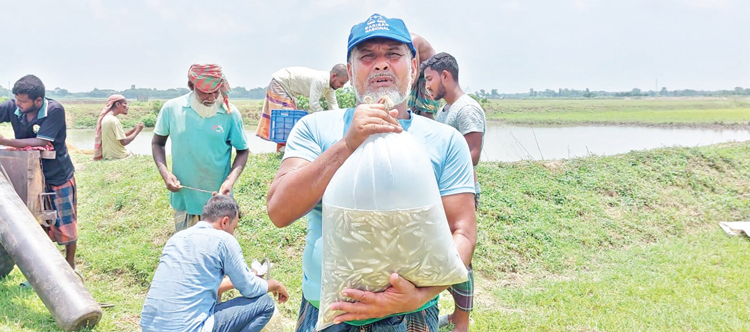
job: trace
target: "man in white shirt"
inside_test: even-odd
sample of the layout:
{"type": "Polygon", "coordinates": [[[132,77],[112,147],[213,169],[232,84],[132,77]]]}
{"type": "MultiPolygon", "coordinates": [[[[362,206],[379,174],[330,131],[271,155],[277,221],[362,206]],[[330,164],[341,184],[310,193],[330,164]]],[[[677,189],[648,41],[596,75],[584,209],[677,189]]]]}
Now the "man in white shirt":
{"type": "Polygon", "coordinates": [[[333,67],[329,73],[308,68],[302,67],[290,67],[284,68],[276,72],[272,76],[272,81],[278,82],[291,97],[296,100],[299,95],[309,98],[310,110],[311,113],[324,110],[319,101],[321,97],[325,97],[330,109],[338,109],[338,105],[336,97],[335,90],[339,89],[348,82],[348,75],[346,66],[342,64],[338,64],[333,67]]]}
{"type": "Polygon", "coordinates": [[[346,64],[337,64],[328,72],[302,67],[290,67],[284,68],[274,73],[267,89],[267,93],[263,105],[263,111],[256,131],[256,135],[269,141],[271,110],[297,110],[297,97],[303,96],[309,99],[310,113],[318,112],[324,110],[319,101],[321,97],[325,97],[330,109],[339,109],[335,91],[347,83],[349,79],[346,64]]]}

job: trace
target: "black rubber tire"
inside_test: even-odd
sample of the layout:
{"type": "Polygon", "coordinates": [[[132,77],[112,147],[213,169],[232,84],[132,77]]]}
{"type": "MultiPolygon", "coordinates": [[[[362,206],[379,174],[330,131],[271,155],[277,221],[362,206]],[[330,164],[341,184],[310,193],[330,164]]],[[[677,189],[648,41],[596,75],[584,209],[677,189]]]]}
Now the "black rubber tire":
{"type": "Polygon", "coordinates": [[[3,246],[0,243],[0,279],[1,279],[8,275],[13,269],[15,264],[14,262],[5,250],[3,246]]]}

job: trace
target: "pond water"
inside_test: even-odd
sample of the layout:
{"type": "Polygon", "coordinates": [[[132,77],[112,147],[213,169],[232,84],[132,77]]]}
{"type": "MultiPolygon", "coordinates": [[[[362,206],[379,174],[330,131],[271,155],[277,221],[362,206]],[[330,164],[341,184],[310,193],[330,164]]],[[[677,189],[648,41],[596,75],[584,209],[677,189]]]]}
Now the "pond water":
{"type": "MultiPolygon", "coordinates": [[[[87,150],[92,150],[94,145],[94,129],[68,129],[67,136],[67,143],[71,144],[77,148],[87,150]]],[[[145,155],[151,155],[151,141],[153,137],[153,128],[146,128],[129,144],[125,147],[129,150],[136,154],[145,155]]],[[[253,153],[266,153],[275,152],[276,148],[276,143],[266,141],[255,136],[255,131],[248,128],[246,134],[249,141],[249,150],[253,153]]],[[[166,153],[170,155],[171,140],[167,140],[166,153]]]]}
{"type": "Polygon", "coordinates": [[[701,146],[733,141],[741,141],[750,140],[750,131],[739,129],[677,128],[625,126],[514,126],[495,123],[488,123],[481,160],[492,161],[505,161],[567,159],[592,155],[610,155],[624,153],[635,150],[641,150],[665,147],[680,146],[686,147],[701,146]]]}
{"type": "MultiPolygon", "coordinates": [[[[482,161],[505,161],[567,159],[592,155],[609,155],[623,153],[634,150],[640,150],[674,146],[700,146],[732,141],[741,141],[750,140],[750,131],[737,129],[676,128],[623,126],[522,126],[488,123],[482,155],[482,161]]],[[[68,129],[68,143],[80,149],[93,149],[94,133],[93,129],[68,129]]],[[[255,136],[254,128],[247,128],[246,132],[249,140],[249,148],[252,153],[266,153],[275,152],[276,144],[261,139],[255,136]]],[[[126,148],[137,154],[151,155],[151,146],[152,130],[146,129],[126,148]]],[[[168,141],[167,154],[170,151],[168,141]]]]}

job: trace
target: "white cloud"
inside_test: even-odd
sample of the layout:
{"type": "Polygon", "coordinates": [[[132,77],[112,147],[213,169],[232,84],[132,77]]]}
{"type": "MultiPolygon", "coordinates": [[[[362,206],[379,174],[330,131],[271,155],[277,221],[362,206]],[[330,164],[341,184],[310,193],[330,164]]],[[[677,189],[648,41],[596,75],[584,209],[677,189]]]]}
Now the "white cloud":
{"type": "Polygon", "coordinates": [[[500,4],[503,9],[514,11],[522,11],[526,8],[525,7],[522,1],[514,0],[507,0],[509,1],[505,1],[500,4]]]}
{"type": "Polygon", "coordinates": [[[733,0],[684,0],[689,7],[701,9],[729,9],[733,7],[733,0]]]}
{"type": "Polygon", "coordinates": [[[163,19],[168,20],[172,20],[177,18],[177,8],[184,8],[180,6],[172,6],[164,0],[147,0],[146,2],[147,6],[153,10],[163,19]]]}
{"type": "Polygon", "coordinates": [[[231,10],[218,10],[207,11],[204,7],[196,6],[177,6],[166,0],[147,0],[146,4],[151,9],[164,21],[184,26],[186,30],[202,34],[209,34],[242,33],[248,31],[248,25],[238,20],[244,18],[231,10]]]}
{"type": "Polygon", "coordinates": [[[588,4],[586,0],[573,0],[575,7],[582,11],[584,11],[588,10],[588,4]]]}
{"type": "Polygon", "coordinates": [[[291,33],[286,33],[280,36],[279,39],[280,42],[286,45],[296,45],[299,41],[298,35],[299,34],[290,32],[291,33]]]}
{"type": "Polygon", "coordinates": [[[588,11],[592,9],[596,9],[600,4],[599,5],[600,0],[573,0],[573,3],[574,7],[580,11],[584,12],[588,11]]]}
{"type": "Polygon", "coordinates": [[[314,0],[312,1],[312,5],[313,7],[322,8],[331,8],[340,6],[348,4],[354,2],[353,0],[314,0]]]}
{"type": "Polygon", "coordinates": [[[204,12],[195,11],[190,15],[194,19],[186,21],[186,27],[193,32],[208,34],[208,35],[217,34],[242,33],[248,31],[248,26],[244,23],[240,22],[229,14],[207,16],[202,13],[204,12]]]}
{"type": "Polygon", "coordinates": [[[100,0],[89,0],[89,3],[93,12],[95,17],[100,20],[103,20],[107,18],[107,15],[102,4],[100,0]]]}
{"type": "MultiPolygon", "coordinates": [[[[400,1],[396,0],[389,0],[385,1],[381,0],[367,0],[367,7],[369,11],[374,13],[376,12],[385,16],[389,17],[388,13],[403,13],[406,9],[405,2],[400,1]]],[[[393,17],[397,17],[400,15],[393,14],[389,15],[393,17]]]]}
{"type": "Polygon", "coordinates": [[[503,92],[562,87],[628,90],[640,84],[658,77],[671,89],[683,88],[708,89],[750,85],[750,44],[732,42],[744,38],[743,24],[750,13],[750,0],[637,0],[633,1],[571,0],[470,0],[466,1],[342,0],[278,1],[236,0],[213,2],[169,0],[139,0],[123,2],[98,0],[85,0],[78,6],[65,5],[69,1],[29,0],[25,2],[11,1],[1,6],[4,13],[21,13],[29,6],[46,9],[36,13],[37,24],[28,25],[24,15],[8,15],[0,24],[0,30],[10,35],[32,34],[50,36],[50,47],[66,50],[64,58],[10,47],[2,56],[4,62],[14,66],[0,66],[0,83],[6,84],[27,73],[39,74],[50,85],[74,91],[87,91],[94,87],[127,87],[131,84],[160,88],[183,86],[184,72],[189,64],[200,61],[218,62],[235,73],[232,84],[250,87],[265,85],[274,69],[295,65],[324,68],[335,62],[342,61],[349,29],[374,13],[403,19],[409,28],[427,38],[437,50],[450,52],[458,58],[465,73],[461,82],[477,90],[497,88],[503,92]],[[116,38],[126,45],[116,58],[102,58],[100,51],[116,38]],[[121,74],[104,76],[101,71],[111,68],[111,63],[119,63],[128,69],[121,74]],[[198,41],[216,43],[216,47],[195,47],[198,41]],[[716,61],[715,49],[722,49],[722,61],[716,61]]]}

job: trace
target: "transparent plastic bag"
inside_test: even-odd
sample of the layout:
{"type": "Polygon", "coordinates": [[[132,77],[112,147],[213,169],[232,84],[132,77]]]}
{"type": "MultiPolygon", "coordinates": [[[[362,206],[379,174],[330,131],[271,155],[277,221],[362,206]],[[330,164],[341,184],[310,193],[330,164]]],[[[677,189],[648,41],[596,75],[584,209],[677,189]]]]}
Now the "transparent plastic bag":
{"type": "Polygon", "coordinates": [[[341,295],[343,289],[352,288],[376,292],[382,291],[390,287],[389,276],[395,272],[419,287],[452,285],[468,280],[467,271],[457,251],[448,225],[431,162],[424,149],[408,132],[372,135],[349,157],[332,178],[323,197],[322,269],[320,310],[316,329],[321,330],[331,325],[334,317],[344,312],[328,310],[332,303],[340,301],[354,301],[341,295]]]}

